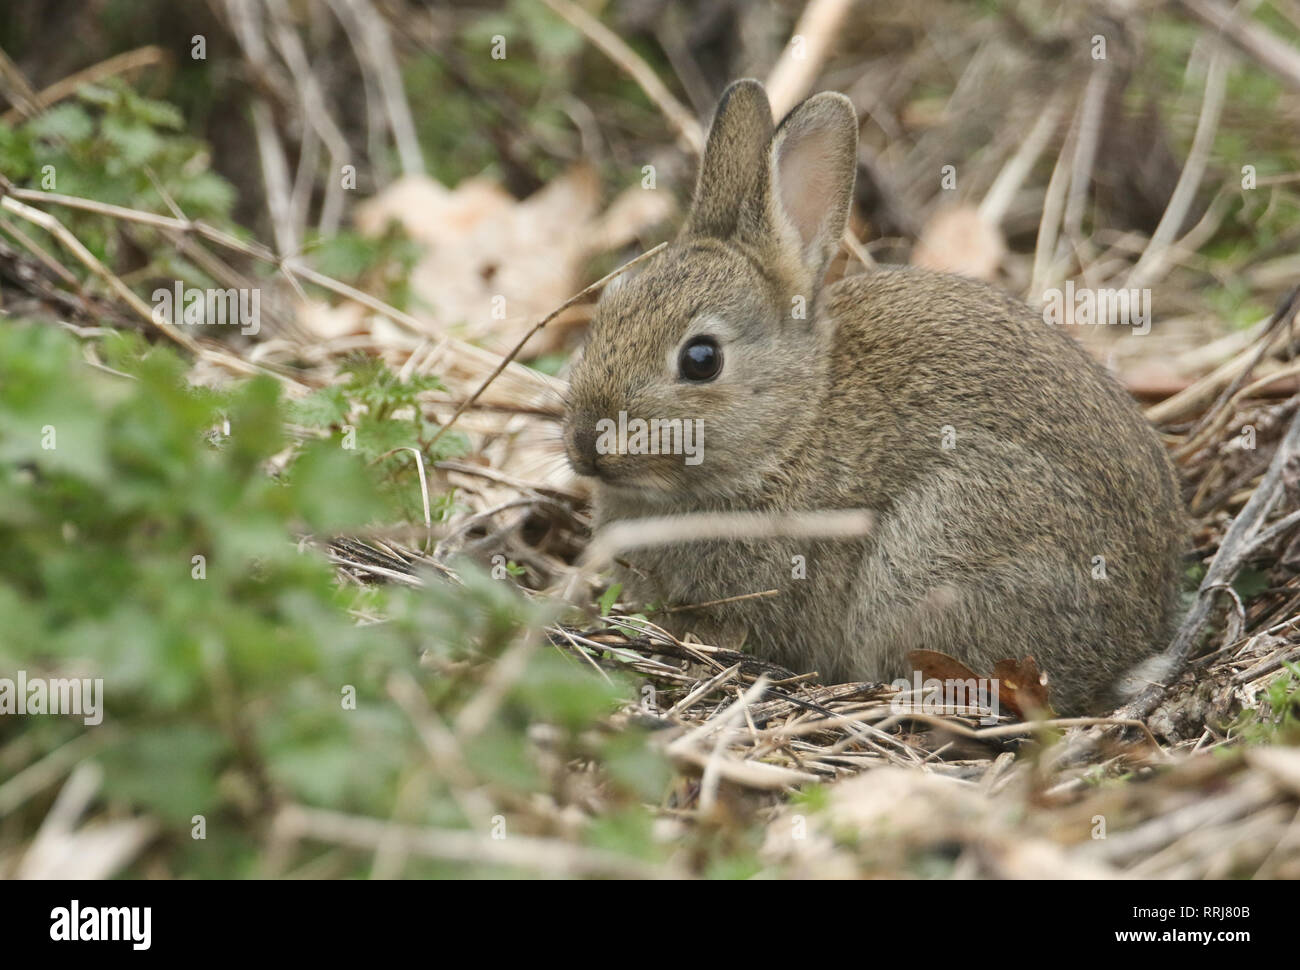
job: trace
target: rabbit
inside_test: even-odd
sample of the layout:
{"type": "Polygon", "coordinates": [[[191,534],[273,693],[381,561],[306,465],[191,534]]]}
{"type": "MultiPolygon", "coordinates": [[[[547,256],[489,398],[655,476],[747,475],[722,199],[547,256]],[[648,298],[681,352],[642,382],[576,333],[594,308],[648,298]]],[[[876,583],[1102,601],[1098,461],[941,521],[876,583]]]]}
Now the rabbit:
{"type": "Polygon", "coordinates": [[[1048,678],[1049,701],[1060,714],[1090,713],[1116,704],[1118,679],[1164,646],[1175,622],[1185,525],[1178,480],[1162,445],[1128,394],[1072,337],[1018,300],[976,280],[913,269],[879,269],[822,285],[849,216],[856,166],[857,120],[850,101],[840,93],[816,93],[775,125],[763,86],[747,78],[726,89],[709,130],[690,211],[679,235],[640,272],[600,296],[582,351],[571,366],[562,433],[567,458],[577,475],[592,476],[595,528],[627,519],[688,513],[870,510],[869,534],[835,539],[766,538],[679,542],[627,552],[618,575],[632,600],[688,607],[662,614],[665,628],[836,682],[911,679],[910,651],[939,650],[986,676],[999,659],[1032,657],[1048,678]],[[602,441],[621,411],[629,419],[697,421],[703,433],[697,461],[602,441]],[[776,595],[734,599],[774,588],[776,595]]]}

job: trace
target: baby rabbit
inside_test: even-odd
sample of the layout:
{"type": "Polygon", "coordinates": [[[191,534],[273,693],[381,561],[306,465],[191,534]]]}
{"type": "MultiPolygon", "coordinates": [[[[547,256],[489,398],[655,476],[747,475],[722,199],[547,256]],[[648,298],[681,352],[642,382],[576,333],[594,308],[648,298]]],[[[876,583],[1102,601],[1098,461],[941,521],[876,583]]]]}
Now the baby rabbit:
{"type": "Polygon", "coordinates": [[[1049,678],[1050,701],[1062,714],[1095,710],[1115,702],[1115,680],[1165,645],[1174,618],[1184,527],[1178,484],[1163,448],[1127,394],[1072,338],[1023,304],[978,281],[911,269],[881,270],[822,285],[846,223],[855,175],[857,122],[850,100],[837,93],[815,94],[775,126],[762,85],[742,79],[725,91],[709,133],[691,211],[678,239],[635,276],[605,294],[597,308],[584,353],[573,367],[563,437],[577,473],[595,477],[595,523],[689,512],[871,510],[874,524],[867,537],[680,542],[630,552],[621,578],[634,599],[690,606],[778,588],[779,594],[666,614],[668,630],[744,650],[800,672],[816,670],[824,682],[910,678],[909,650],[940,650],[987,676],[998,659],[1032,656],[1049,678]],[[705,432],[696,460],[637,447],[611,448],[607,433],[622,418],[678,420],[705,432]]]}

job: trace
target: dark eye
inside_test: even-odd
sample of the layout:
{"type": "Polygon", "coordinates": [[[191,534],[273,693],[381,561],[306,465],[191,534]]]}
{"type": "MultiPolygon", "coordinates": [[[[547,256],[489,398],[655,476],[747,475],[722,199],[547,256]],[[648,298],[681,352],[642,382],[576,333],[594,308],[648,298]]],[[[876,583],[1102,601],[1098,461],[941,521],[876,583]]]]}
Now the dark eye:
{"type": "Polygon", "coordinates": [[[716,377],[722,368],[722,350],[712,337],[698,337],[693,339],[683,347],[679,360],[679,369],[681,377],[686,380],[696,382],[706,382],[716,377]]]}

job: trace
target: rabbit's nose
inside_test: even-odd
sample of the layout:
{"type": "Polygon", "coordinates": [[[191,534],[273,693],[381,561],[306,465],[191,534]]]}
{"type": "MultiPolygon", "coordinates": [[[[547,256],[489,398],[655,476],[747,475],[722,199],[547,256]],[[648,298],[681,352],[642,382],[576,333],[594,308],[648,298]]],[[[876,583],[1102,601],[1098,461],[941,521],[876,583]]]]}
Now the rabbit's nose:
{"type": "Polygon", "coordinates": [[[591,476],[597,475],[596,463],[597,457],[597,436],[593,421],[577,421],[574,425],[569,436],[569,459],[575,471],[580,475],[591,476]]]}

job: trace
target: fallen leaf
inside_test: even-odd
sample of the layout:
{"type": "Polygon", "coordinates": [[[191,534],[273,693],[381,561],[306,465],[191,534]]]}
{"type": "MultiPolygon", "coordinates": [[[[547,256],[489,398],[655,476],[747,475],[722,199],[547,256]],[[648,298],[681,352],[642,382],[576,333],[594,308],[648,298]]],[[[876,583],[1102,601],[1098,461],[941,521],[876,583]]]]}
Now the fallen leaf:
{"type": "Polygon", "coordinates": [[[1024,720],[1039,718],[1051,718],[1057,716],[1049,703],[1047,676],[1039,671],[1032,655],[1019,660],[1005,659],[995,662],[993,676],[999,683],[999,703],[1024,720]]]}
{"type": "MultiPolygon", "coordinates": [[[[406,175],[356,207],[355,224],[364,235],[378,236],[394,221],[425,249],[409,276],[418,319],[429,317],[431,334],[454,330],[458,336],[500,353],[510,348],[539,319],[584,286],[591,257],[623,246],[674,212],[671,193],[635,187],[624,191],[602,213],[599,178],[590,166],[579,163],[526,199],[516,200],[494,180],[483,176],[467,179],[451,190],[426,175],[406,175]]],[[[535,357],[555,349],[560,326],[536,335],[526,356],[535,357]]]]}
{"type": "Polygon", "coordinates": [[[912,254],[912,262],[915,266],[992,281],[1006,252],[1006,246],[1000,229],[987,221],[973,205],[961,205],[938,210],[925,224],[912,254]]]}
{"type": "Polygon", "coordinates": [[[991,676],[977,673],[960,661],[939,651],[915,650],[908,653],[908,660],[913,669],[920,672],[922,680],[957,681],[994,679],[998,681],[998,702],[1003,711],[1026,720],[1041,717],[1056,717],[1048,699],[1047,676],[1039,671],[1032,656],[1020,660],[1004,659],[995,663],[991,676]]]}
{"type": "Polygon", "coordinates": [[[954,680],[981,679],[970,668],[954,658],[937,651],[927,650],[914,650],[908,653],[908,660],[914,670],[919,671],[922,679],[954,680]]]}

